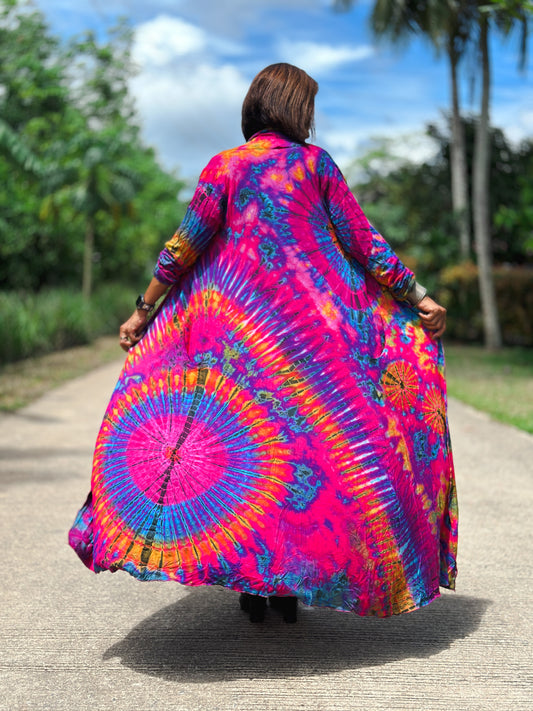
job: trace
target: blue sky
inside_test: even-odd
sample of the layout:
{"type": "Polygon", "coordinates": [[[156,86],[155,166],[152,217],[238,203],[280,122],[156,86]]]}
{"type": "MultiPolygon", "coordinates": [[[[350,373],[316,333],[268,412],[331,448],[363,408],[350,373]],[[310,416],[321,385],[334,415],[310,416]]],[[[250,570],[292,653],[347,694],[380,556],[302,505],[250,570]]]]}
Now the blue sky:
{"type": "MultiPolygon", "coordinates": [[[[367,25],[372,0],[359,0],[349,13],[332,12],[330,0],[94,0],[35,0],[54,34],[66,38],[91,28],[103,36],[119,16],[127,16],[135,32],[133,55],[140,71],[130,84],[142,123],[144,141],[155,147],[163,166],[177,169],[181,175],[193,180],[214,153],[241,143],[240,112],[242,101],[252,78],[263,66],[284,60],[301,66],[318,81],[316,142],[328,150],[344,169],[376,137],[389,137],[396,153],[418,159],[432,149],[423,135],[425,123],[440,120],[449,103],[448,67],[422,39],[414,38],[407,48],[393,49],[385,43],[375,45],[367,25]]],[[[493,123],[503,128],[512,140],[533,136],[533,102],[532,61],[525,75],[517,70],[518,35],[505,41],[493,40],[494,73],[492,115],[493,123]]],[[[477,108],[477,96],[472,104],[465,79],[462,102],[466,111],[477,108]]]]}

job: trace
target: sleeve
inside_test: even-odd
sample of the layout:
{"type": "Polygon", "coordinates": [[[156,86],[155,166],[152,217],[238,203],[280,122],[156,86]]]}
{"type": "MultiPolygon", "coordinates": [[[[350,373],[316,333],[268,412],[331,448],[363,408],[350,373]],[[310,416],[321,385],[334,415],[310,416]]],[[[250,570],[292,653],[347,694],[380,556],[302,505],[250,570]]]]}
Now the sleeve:
{"type": "Polygon", "coordinates": [[[172,285],[192,266],[200,254],[204,251],[212,237],[218,232],[224,222],[227,204],[226,185],[226,171],[222,169],[219,156],[215,156],[203,170],[191,201],[181,224],[171,239],[165,243],[164,249],[160,253],[153,273],[157,280],[167,285],[172,285]]]}
{"type": "Polygon", "coordinates": [[[347,254],[357,260],[379,283],[386,288],[399,300],[404,300],[415,284],[415,275],[401,261],[384,238],[372,226],[368,221],[357,201],[351,192],[339,168],[327,153],[323,152],[320,161],[318,173],[322,182],[322,191],[327,211],[338,238],[347,254]]]}

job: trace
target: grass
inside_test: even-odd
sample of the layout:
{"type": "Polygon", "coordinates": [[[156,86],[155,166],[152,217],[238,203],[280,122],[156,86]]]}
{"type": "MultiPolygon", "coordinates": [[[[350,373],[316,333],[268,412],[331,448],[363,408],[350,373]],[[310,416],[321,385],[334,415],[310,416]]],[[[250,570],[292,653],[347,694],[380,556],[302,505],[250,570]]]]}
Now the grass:
{"type": "Polygon", "coordinates": [[[131,314],[133,304],[130,290],[118,284],[107,284],[102,286],[93,294],[89,303],[85,302],[80,292],[71,289],[57,288],[44,290],[38,293],[17,292],[0,292],[0,365],[32,357],[36,354],[44,354],[91,343],[95,337],[114,334],[119,323],[131,314]]]}
{"type": "Polygon", "coordinates": [[[533,349],[519,348],[507,348],[497,352],[489,352],[479,346],[447,345],[445,349],[447,369],[447,385],[449,394],[479,410],[486,412],[496,420],[519,428],[533,434],[533,349]]]}
{"type": "MultiPolygon", "coordinates": [[[[447,366],[447,381],[449,394],[477,409],[484,411],[497,420],[517,427],[533,434],[533,349],[508,348],[496,353],[487,352],[480,346],[447,345],[445,349],[447,366]]],[[[0,369],[0,411],[14,411],[36,399],[51,388],[65,381],[83,374],[100,365],[121,357],[116,336],[101,337],[89,345],[76,347],[6,365],[0,369]]]]}
{"type": "Polygon", "coordinates": [[[92,344],[70,348],[60,351],[19,361],[5,365],[0,368],[0,411],[12,412],[28,404],[39,397],[52,388],[66,381],[79,376],[101,365],[121,357],[122,352],[119,347],[117,336],[107,336],[96,339],[92,344]]]}
{"type": "Polygon", "coordinates": [[[102,285],[93,295],[89,303],[85,302],[79,292],[66,289],[47,289],[37,294],[31,293],[0,292],[0,411],[14,411],[36,399],[52,387],[86,372],[121,355],[117,338],[119,324],[132,313],[132,300],[130,291],[119,284],[102,285]]]}

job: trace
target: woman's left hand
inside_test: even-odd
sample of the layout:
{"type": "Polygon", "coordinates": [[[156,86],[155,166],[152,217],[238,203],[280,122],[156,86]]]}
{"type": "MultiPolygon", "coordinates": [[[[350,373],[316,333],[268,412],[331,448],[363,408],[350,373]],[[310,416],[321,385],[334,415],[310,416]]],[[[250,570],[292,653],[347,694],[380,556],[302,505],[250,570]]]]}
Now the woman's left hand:
{"type": "Polygon", "coordinates": [[[424,326],[433,332],[435,337],[440,337],[445,332],[446,326],[446,309],[440,305],[428,296],[425,296],[417,305],[418,312],[424,326]]]}
{"type": "Polygon", "coordinates": [[[147,322],[148,315],[147,311],[136,309],[128,320],[123,324],[121,326],[119,330],[120,346],[123,350],[127,351],[140,340],[141,337],[147,322]]]}

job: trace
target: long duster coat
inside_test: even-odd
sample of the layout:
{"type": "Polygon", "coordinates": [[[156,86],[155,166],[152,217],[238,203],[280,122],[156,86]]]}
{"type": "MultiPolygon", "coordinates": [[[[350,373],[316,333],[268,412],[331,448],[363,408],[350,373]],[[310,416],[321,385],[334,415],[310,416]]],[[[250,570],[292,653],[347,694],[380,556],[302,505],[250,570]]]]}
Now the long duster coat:
{"type": "Polygon", "coordinates": [[[255,134],[246,144],[215,156],[204,170],[181,227],[161,252],[154,274],[171,288],[140,342],[131,348],[106,412],[96,444],[91,492],[70,533],[70,542],[84,563],[94,571],[123,569],[141,580],[171,580],[190,585],[216,584],[262,595],[295,595],[307,604],[382,616],[404,612],[423,606],[439,595],[439,586],[454,588],[457,529],[456,493],[447,422],[443,351],[440,342],[423,328],[415,308],[403,301],[415,278],[368,222],[331,157],[317,146],[296,143],[274,131],[255,134]]]}

